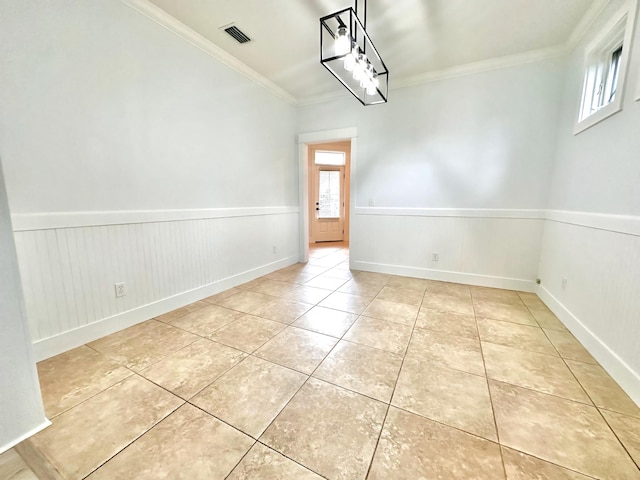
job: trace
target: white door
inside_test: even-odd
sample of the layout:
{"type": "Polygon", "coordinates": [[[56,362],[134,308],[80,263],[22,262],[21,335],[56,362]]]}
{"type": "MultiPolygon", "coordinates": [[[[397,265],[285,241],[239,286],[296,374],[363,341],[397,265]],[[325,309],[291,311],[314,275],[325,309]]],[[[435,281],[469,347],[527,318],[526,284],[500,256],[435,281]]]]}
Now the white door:
{"type": "Polygon", "coordinates": [[[312,236],[315,242],[340,241],[344,240],[346,202],[345,201],[345,166],[346,156],[345,152],[335,151],[328,151],[317,149],[312,149],[312,157],[311,180],[312,184],[311,197],[313,204],[311,220],[312,236]]]}

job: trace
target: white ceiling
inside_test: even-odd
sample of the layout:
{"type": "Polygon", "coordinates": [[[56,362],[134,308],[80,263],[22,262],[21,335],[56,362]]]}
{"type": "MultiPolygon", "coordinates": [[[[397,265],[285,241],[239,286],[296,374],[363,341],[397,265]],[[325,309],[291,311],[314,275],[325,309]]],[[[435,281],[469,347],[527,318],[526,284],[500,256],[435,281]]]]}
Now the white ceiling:
{"type": "MultiPolygon", "coordinates": [[[[553,50],[567,46],[574,32],[582,28],[606,4],[606,0],[369,0],[368,5],[367,31],[390,71],[390,87],[412,83],[442,70],[514,55],[553,50]]],[[[344,89],[319,62],[319,17],[355,4],[350,0],[149,0],[155,5],[302,102],[325,96],[344,94],[344,89]],[[253,40],[249,43],[240,45],[219,27],[235,24],[253,40]]]]}

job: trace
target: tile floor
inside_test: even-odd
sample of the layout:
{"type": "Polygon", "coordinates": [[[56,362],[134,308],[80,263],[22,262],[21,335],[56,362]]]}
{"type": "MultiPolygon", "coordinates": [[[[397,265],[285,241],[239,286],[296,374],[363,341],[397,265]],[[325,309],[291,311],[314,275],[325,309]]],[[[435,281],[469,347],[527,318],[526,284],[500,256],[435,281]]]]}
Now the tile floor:
{"type": "Polygon", "coordinates": [[[53,424],[30,441],[64,479],[347,479],[640,479],[640,410],[534,294],[469,286],[349,270],[346,246],[326,245],[312,248],[309,263],[292,266],[101,339],[38,364],[46,410],[53,424]]]}

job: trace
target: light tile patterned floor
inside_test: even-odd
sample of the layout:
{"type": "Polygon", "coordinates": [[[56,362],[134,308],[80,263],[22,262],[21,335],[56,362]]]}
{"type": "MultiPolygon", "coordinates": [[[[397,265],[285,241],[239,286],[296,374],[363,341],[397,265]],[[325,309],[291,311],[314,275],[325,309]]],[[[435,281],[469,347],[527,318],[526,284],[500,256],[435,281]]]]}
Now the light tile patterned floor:
{"type": "Polygon", "coordinates": [[[39,363],[45,407],[54,424],[31,441],[66,479],[116,479],[367,479],[640,479],[640,410],[534,294],[469,286],[349,270],[347,248],[333,244],[312,248],[308,265],[297,264],[39,363]]]}

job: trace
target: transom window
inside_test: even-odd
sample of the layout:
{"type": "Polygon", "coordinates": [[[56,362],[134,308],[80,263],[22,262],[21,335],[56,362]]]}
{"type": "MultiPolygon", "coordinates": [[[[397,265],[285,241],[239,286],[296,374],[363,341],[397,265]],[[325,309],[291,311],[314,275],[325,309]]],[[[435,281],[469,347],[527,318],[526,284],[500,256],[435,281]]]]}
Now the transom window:
{"type": "Polygon", "coordinates": [[[317,166],[318,165],[344,166],[346,161],[346,155],[344,152],[336,151],[322,151],[318,150],[315,151],[314,162],[317,166]]]}

